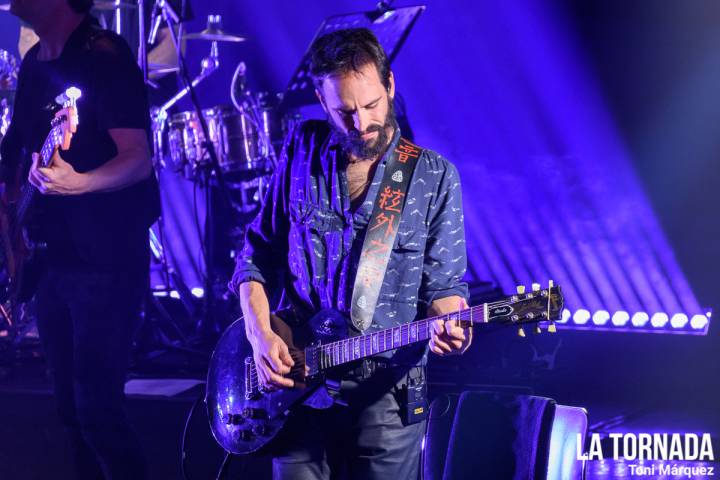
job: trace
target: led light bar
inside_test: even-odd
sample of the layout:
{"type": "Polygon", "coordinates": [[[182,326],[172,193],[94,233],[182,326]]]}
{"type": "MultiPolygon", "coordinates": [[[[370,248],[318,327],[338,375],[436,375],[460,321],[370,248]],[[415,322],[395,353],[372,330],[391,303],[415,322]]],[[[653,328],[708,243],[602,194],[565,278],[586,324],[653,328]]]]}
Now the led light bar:
{"type": "Polygon", "coordinates": [[[565,329],[625,332],[679,334],[706,335],[708,331],[712,312],[690,314],[686,313],[652,312],[639,311],[635,312],[629,312],[621,310],[612,312],[603,309],[593,311],[583,308],[573,310],[564,309],[558,322],[565,329]]]}

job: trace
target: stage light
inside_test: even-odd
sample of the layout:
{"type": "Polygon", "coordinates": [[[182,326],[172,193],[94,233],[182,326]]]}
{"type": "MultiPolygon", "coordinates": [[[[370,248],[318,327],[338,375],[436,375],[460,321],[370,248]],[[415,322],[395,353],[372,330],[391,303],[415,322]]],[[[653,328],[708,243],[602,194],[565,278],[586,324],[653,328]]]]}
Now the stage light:
{"type": "Polygon", "coordinates": [[[643,312],[637,312],[633,314],[632,319],[631,321],[633,326],[638,327],[644,327],[649,320],[649,317],[647,313],[643,312]]]}
{"type": "Polygon", "coordinates": [[[687,325],[688,321],[688,319],[687,315],[680,313],[678,313],[673,315],[670,321],[671,326],[674,328],[678,329],[683,328],[687,325]]]}
{"type": "Polygon", "coordinates": [[[618,327],[623,327],[628,323],[630,319],[630,315],[625,311],[616,311],[612,316],[612,324],[618,327]]]}
{"type": "Polygon", "coordinates": [[[637,311],[633,313],[623,310],[611,311],[602,308],[593,312],[584,308],[575,310],[564,309],[556,322],[566,324],[568,329],[642,333],[690,334],[695,335],[706,335],[709,324],[709,317],[705,314],[697,314],[693,316],[680,312],[670,314],[660,311],[650,314],[644,311],[637,311]]]}
{"type": "Polygon", "coordinates": [[[598,310],[593,314],[592,318],[592,322],[596,325],[605,325],[608,321],[610,318],[610,313],[605,310],[598,310]]]}
{"type": "Polygon", "coordinates": [[[651,325],[656,328],[662,328],[668,323],[669,319],[667,314],[663,312],[657,312],[652,315],[651,321],[651,325]]]}
{"type": "Polygon", "coordinates": [[[197,287],[195,287],[191,289],[191,291],[192,295],[198,298],[202,298],[204,294],[204,292],[203,288],[197,287]]]}
{"type": "Polygon", "coordinates": [[[579,325],[583,325],[585,324],[589,321],[590,317],[590,312],[587,310],[583,309],[579,309],[574,313],[573,317],[573,321],[577,324],[579,325]]]}
{"type": "Polygon", "coordinates": [[[699,315],[694,315],[690,321],[690,325],[693,329],[698,330],[702,330],[707,326],[708,322],[708,317],[704,315],[698,314],[699,315]]]}
{"type": "Polygon", "coordinates": [[[179,299],[180,297],[179,293],[175,290],[171,290],[169,296],[170,294],[170,297],[175,299],[179,299]]]}

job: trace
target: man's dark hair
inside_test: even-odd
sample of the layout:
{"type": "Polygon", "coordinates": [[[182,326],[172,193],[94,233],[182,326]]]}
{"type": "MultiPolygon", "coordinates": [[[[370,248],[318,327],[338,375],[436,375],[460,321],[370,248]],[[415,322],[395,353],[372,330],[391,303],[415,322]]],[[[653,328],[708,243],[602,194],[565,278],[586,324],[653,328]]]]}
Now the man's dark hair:
{"type": "Polygon", "coordinates": [[[68,0],[68,3],[72,10],[77,13],[82,14],[89,12],[93,5],[93,0],[68,0]]]}
{"type": "Polygon", "coordinates": [[[373,33],[368,28],[355,28],[338,30],[319,37],[311,46],[311,54],[310,75],[318,89],[324,78],[331,75],[345,74],[351,71],[359,72],[360,68],[369,63],[375,65],[381,80],[386,89],[389,89],[390,69],[389,62],[384,50],[373,33]]]}

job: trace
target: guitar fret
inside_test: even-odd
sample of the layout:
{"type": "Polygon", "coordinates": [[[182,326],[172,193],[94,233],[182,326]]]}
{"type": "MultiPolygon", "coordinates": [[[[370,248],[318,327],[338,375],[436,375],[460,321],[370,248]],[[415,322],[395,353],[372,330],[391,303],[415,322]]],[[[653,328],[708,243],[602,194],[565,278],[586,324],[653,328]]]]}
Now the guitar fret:
{"type": "Polygon", "coordinates": [[[399,327],[394,327],[392,331],[394,339],[392,343],[394,349],[395,348],[401,346],[401,338],[400,336],[401,332],[399,327]]]}

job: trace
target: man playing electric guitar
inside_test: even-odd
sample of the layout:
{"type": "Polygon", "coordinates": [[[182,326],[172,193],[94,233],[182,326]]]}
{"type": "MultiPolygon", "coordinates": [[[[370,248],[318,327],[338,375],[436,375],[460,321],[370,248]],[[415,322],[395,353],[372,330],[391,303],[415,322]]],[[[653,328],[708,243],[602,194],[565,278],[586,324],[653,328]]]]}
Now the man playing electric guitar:
{"type": "Polygon", "coordinates": [[[60,417],[71,433],[77,468],[76,478],[144,479],[145,466],[139,442],[128,423],[124,412],[124,388],[132,340],[140,320],[140,308],[147,287],[149,262],[148,229],[159,213],[159,197],[149,152],[149,117],[143,77],[126,42],[116,35],[101,29],[94,18],[88,15],[93,0],[11,0],[11,12],[32,26],[40,40],[25,56],[20,69],[14,113],[10,129],[2,144],[3,182],[28,178],[35,189],[32,220],[40,243],[45,244],[47,262],[36,292],[39,332],[53,378],[60,417]],[[72,85],[83,93],[76,105],[80,121],[68,151],[38,153],[48,132],[56,96],[72,85]]]}
{"type": "MultiPolygon", "coordinates": [[[[238,261],[231,288],[240,295],[247,338],[251,344],[261,389],[269,390],[293,387],[293,381],[288,375],[295,364],[286,344],[271,328],[271,314],[266,288],[271,289],[283,277],[286,296],[277,314],[289,325],[301,323],[321,309],[335,309],[348,316],[349,327],[355,336],[466,307],[467,286],[461,280],[467,268],[460,183],[457,168],[437,153],[421,149],[401,138],[392,105],[396,85],[385,52],[369,29],[353,29],[334,32],[318,39],[312,47],[311,73],[319,100],[328,117],[327,122],[307,121],[287,138],[280,162],[260,213],[247,232],[245,247],[238,261]]],[[[425,421],[418,408],[408,412],[407,386],[424,383],[427,348],[424,343],[371,357],[344,372],[339,396],[347,405],[323,410],[295,409],[273,447],[274,478],[329,478],[345,471],[354,479],[417,479],[421,444],[425,421]]],[[[470,344],[471,332],[450,321],[434,323],[429,349],[439,355],[463,352],[470,344]]]]}

